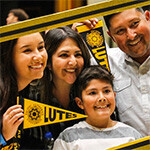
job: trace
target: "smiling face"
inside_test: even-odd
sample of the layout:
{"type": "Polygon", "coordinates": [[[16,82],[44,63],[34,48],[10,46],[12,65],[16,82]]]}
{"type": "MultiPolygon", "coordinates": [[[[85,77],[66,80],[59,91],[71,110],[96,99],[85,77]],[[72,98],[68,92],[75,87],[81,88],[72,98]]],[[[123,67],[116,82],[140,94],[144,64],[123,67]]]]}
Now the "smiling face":
{"type": "Polygon", "coordinates": [[[106,125],[105,127],[111,126],[111,121],[110,117],[113,112],[114,112],[115,106],[115,93],[114,93],[111,85],[103,80],[97,79],[92,79],[89,83],[87,87],[82,91],[82,100],[78,98],[76,98],[76,101],[78,105],[81,109],[84,109],[86,115],[88,115],[88,116],[85,121],[91,125],[98,127],[104,127],[100,125],[104,123],[105,121],[106,125]]]}
{"type": "Polygon", "coordinates": [[[33,34],[27,35],[19,38],[17,41],[16,45],[14,46],[13,53],[13,59],[14,67],[16,71],[18,84],[23,86],[24,85],[29,84],[32,80],[41,78],[43,76],[43,72],[45,68],[47,61],[47,53],[44,46],[44,42],[42,37],[40,33],[35,33],[33,34]]]}
{"type": "Polygon", "coordinates": [[[53,54],[52,59],[52,69],[51,67],[53,74],[53,79],[54,83],[58,82],[64,84],[62,83],[69,84],[73,84],[75,81],[77,77],[81,71],[83,67],[84,63],[83,56],[82,58],[82,53],[76,42],[72,39],[71,38],[67,38],[62,42],[55,53],[53,54]]]}
{"type": "Polygon", "coordinates": [[[117,44],[119,48],[138,62],[141,63],[145,61],[146,59],[150,54],[150,14],[147,10],[145,13],[145,15],[138,11],[134,8],[134,9],[127,10],[113,16],[110,20],[110,33],[109,33],[117,44]]]}

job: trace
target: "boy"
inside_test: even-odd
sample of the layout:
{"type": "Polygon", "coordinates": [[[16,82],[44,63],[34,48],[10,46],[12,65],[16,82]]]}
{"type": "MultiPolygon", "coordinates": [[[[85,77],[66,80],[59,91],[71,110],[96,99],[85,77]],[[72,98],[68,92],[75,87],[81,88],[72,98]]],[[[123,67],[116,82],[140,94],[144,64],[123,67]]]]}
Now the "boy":
{"type": "Polygon", "coordinates": [[[79,107],[84,110],[85,114],[88,116],[85,121],[81,121],[73,126],[68,128],[61,133],[58,138],[54,144],[54,150],[58,149],[63,150],[61,149],[78,150],[76,149],[85,150],[97,149],[99,150],[106,149],[126,143],[143,137],[133,128],[120,122],[113,121],[110,116],[114,112],[115,106],[115,94],[113,91],[113,77],[111,73],[101,66],[91,66],[84,69],[80,75],[77,79],[75,83],[75,100],[78,106],[79,107]]]}

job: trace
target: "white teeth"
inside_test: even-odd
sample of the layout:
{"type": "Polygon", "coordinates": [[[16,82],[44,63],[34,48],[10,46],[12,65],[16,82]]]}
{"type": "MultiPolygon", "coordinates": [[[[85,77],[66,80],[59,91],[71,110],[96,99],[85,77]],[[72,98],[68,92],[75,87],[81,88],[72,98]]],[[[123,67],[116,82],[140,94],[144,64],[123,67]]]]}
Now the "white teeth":
{"type": "Polygon", "coordinates": [[[71,73],[76,71],[74,70],[76,69],[66,69],[67,72],[71,72],[71,73]]]}
{"type": "Polygon", "coordinates": [[[104,106],[100,106],[100,108],[106,108],[108,106],[106,105],[104,106]]]}
{"type": "Polygon", "coordinates": [[[36,69],[38,69],[42,67],[41,63],[40,65],[36,66],[31,66],[31,68],[36,69]]]}
{"type": "Polygon", "coordinates": [[[106,108],[108,106],[106,105],[102,106],[95,107],[98,108],[106,108]]]}
{"type": "Polygon", "coordinates": [[[136,45],[141,39],[139,37],[138,39],[133,41],[128,44],[132,45],[136,45]]]}

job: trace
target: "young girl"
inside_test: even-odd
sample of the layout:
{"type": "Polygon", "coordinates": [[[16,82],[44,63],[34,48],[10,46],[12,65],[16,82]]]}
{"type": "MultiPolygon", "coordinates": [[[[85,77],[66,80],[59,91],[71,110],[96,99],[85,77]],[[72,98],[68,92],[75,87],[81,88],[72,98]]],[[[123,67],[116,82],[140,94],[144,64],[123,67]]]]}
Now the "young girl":
{"type": "Polygon", "coordinates": [[[1,146],[7,145],[7,141],[11,140],[15,135],[17,131],[19,126],[23,121],[23,110],[20,105],[16,105],[16,102],[17,96],[20,96],[20,92],[33,80],[35,79],[39,79],[43,77],[43,72],[45,68],[47,61],[47,53],[45,47],[44,41],[42,35],[39,33],[35,33],[33,34],[27,35],[14,40],[9,41],[1,43],[1,47],[0,54],[1,58],[0,71],[1,72],[0,77],[0,96],[1,102],[0,109],[1,113],[0,118],[1,131],[0,136],[1,136],[0,140],[1,146]]]}

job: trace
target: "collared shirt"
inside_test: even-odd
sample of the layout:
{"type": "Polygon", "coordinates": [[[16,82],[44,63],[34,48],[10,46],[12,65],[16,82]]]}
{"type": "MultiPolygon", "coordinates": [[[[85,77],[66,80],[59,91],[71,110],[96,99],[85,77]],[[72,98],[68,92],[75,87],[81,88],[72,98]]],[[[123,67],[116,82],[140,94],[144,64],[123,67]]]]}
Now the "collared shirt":
{"type": "Polygon", "coordinates": [[[144,63],[140,65],[131,58],[124,53],[118,48],[112,48],[114,49],[109,48],[107,52],[108,54],[110,69],[115,78],[114,81],[114,90],[116,93],[116,107],[117,105],[120,121],[125,123],[133,127],[139,131],[143,136],[149,136],[150,134],[150,55],[144,63]]]}

